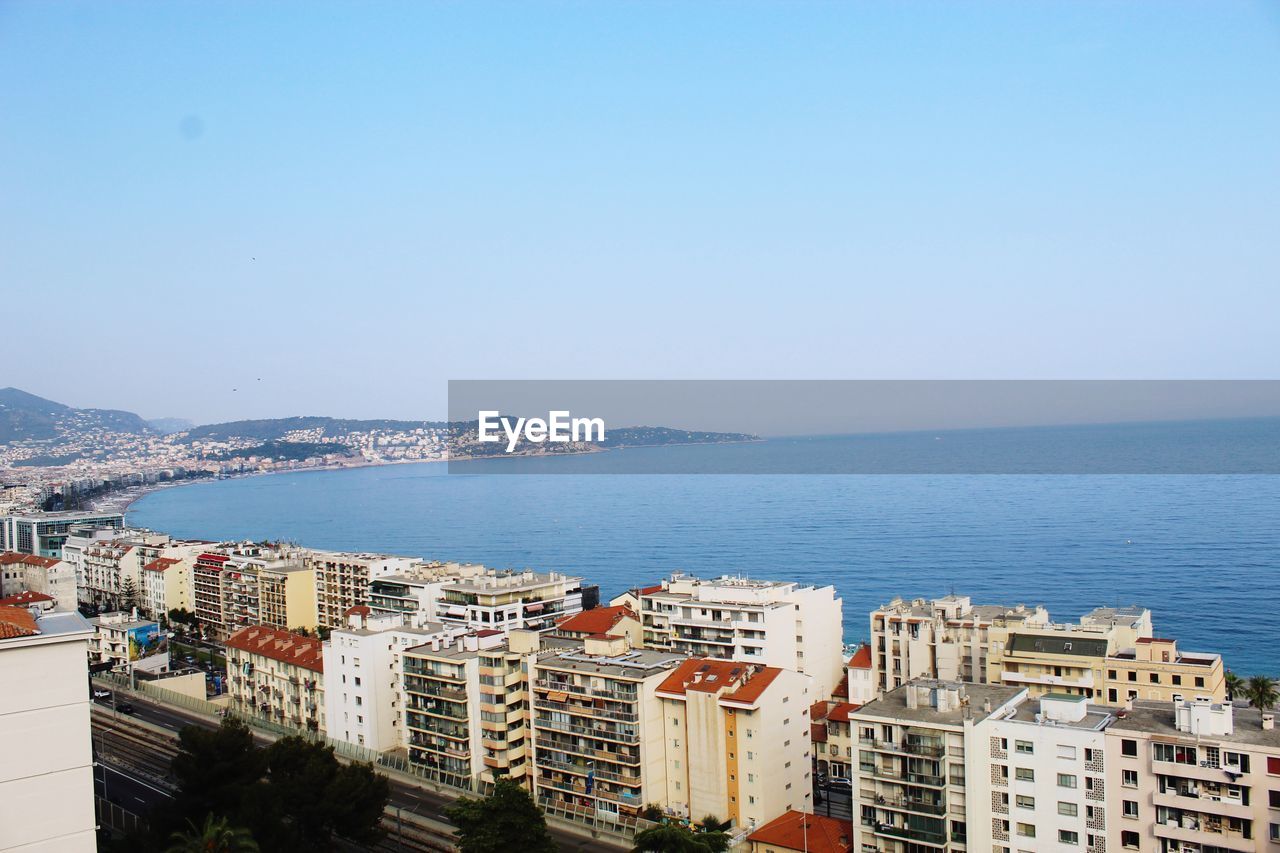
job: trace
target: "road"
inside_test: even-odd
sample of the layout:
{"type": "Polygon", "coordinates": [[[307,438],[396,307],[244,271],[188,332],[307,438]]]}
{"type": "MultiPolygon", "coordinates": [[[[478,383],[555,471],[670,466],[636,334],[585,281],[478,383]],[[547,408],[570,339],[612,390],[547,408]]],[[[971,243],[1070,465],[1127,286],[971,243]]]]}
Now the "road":
{"type": "Polygon", "coordinates": [[[156,806],[172,799],[172,795],[163,789],[129,775],[128,769],[122,770],[101,761],[96,761],[93,768],[94,788],[96,794],[135,814],[146,815],[156,806]]]}
{"type": "Polygon", "coordinates": [[[852,820],[852,790],[837,788],[824,788],[817,792],[821,794],[822,804],[817,804],[815,799],[814,813],[835,818],[846,820],[852,820]]]}
{"type": "MultiPolygon", "coordinates": [[[[128,715],[113,709],[112,699],[98,700],[96,706],[116,724],[129,725],[131,718],[160,726],[176,735],[183,726],[194,725],[209,729],[216,728],[217,723],[201,716],[138,697],[131,697],[127,700],[134,708],[133,714],[128,715]]],[[[388,773],[389,795],[389,806],[403,810],[406,816],[411,815],[447,823],[442,810],[453,802],[453,798],[425,789],[388,773]]],[[[618,853],[621,847],[588,838],[551,826],[551,834],[562,850],[595,853],[618,853]]],[[[129,772],[124,768],[107,768],[109,773],[108,788],[114,800],[116,776],[128,778],[144,789],[128,789],[123,796],[134,797],[140,802],[148,802],[152,808],[158,800],[149,800],[145,788],[150,786],[146,781],[122,775],[129,772]]],[[[254,731],[255,740],[264,747],[273,739],[254,731]]],[[[122,694],[116,701],[126,701],[122,694]]],[[[119,801],[121,805],[127,807],[127,802],[119,801]]]]}

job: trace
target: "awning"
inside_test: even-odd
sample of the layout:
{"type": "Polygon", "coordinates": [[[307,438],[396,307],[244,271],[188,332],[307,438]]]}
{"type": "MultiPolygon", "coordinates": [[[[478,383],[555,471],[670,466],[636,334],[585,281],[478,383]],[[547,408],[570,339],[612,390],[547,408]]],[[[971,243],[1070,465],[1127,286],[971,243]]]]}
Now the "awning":
{"type": "Polygon", "coordinates": [[[526,611],[531,612],[537,612],[541,611],[544,607],[544,603],[530,603],[526,605],[526,611]]]}
{"type": "Polygon", "coordinates": [[[547,694],[547,699],[556,702],[565,702],[568,698],[568,694],[565,692],[555,691],[557,692],[551,692],[547,694]]]}
{"type": "Polygon", "coordinates": [[[449,606],[446,611],[449,615],[456,616],[465,616],[467,613],[467,608],[460,606],[449,606]]]}

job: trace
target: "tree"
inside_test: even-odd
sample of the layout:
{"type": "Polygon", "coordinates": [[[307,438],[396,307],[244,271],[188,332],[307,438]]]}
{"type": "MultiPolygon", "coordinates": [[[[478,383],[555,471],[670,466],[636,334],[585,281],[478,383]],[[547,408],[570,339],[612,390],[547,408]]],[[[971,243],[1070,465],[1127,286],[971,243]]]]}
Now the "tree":
{"type": "Polygon", "coordinates": [[[1277,688],[1277,683],[1275,679],[1266,676],[1258,675],[1249,678],[1244,688],[1244,695],[1253,707],[1265,711],[1275,706],[1280,699],[1280,692],[1277,688]]]}
{"type": "Polygon", "coordinates": [[[190,829],[186,832],[176,832],[171,835],[166,853],[257,853],[259,847],[248,830],[231,826],[227,819],[208,814],[200,828],[188,821],[190,829]]]}
{"type": "Polygon", "coordinates": [[[455,833],[461,853],[508,853],[512,850],[519,850],[523,853],[555,853],[558,849],[547,828],[544,817],[527,791],[516,781],[499,776],[490,795],[483,798],[461,798],[443,811],[445,817],[458,828],[455,833]]]}
{"type": "Polygon", "coordinates": [[[183,821],[199,821],[211,814],[225,815],[239,823],[244,792],[264,775],[263,751],[256,747],[251,730],[241,720],[227,716],[216,731],[194,726],[184,727],[179,734],[179,752],[173,760],[171,768],[181,790],[174,803],[175,821],[180,827],[183,821]]]}
{"type": "Polygon", "coordinates": [[[137,606],[137,599],[138,595],[136,582],[132,576],[124,578],[121,583],[119,602],[119,609],[124,610],[129,610],[137,606]]]}
{"type": "Polygon", "coordinates": [[[729,837],[723,831],[695,832],[687,827],[675,824],[664,824],[642,831],[636,835],[633,853],[722,853],[729,848],[729,837]]]}
{"type": "Polygon", "coordinates": [[[1246,683],[1244,679],[1229,670],[1225,675],[1224,680],[1227,694],[1230,699],[1235,699],[1244,698],[1244,690],[1246,683]]]}

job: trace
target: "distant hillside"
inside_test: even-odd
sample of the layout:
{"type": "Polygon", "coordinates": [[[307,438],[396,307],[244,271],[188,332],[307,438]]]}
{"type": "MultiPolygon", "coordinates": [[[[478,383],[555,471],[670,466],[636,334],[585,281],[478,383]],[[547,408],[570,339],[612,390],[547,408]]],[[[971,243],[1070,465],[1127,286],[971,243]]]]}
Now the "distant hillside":
{"type": "Polygon", "coordinates": [[[200,426],[189,429],[181,439],[187,441],[215,441],[236,438],[255,439],[265,441],[276,441],[295,431],[320,429],[322,437],[339,438],[353,432],[366,432],[372,430],[410,431],[416,429],[443,429],[447,425],[442,422],[412,421],[377,419],[372,420],[340,419],[318,416],[299,416],[273,419],[247,420],[200,426]]]}
{"type": "Polygon", "coordinates": [[[164,436],[188,430],[194,426],[193,422],[187,419],[172,417],[165,418],[154,418],[147,421],[148,425],[164,436]]]}
{"type": "Polygon", "coordinates": [[[98,409],[78,409],[45,399],[16,388],[9,387],[0,390],[0,443],[34,440],[54,440],[69,434],[100,430],[137,435],[154,434],[154,430],[138,415],[126,411],[98,409]]]}

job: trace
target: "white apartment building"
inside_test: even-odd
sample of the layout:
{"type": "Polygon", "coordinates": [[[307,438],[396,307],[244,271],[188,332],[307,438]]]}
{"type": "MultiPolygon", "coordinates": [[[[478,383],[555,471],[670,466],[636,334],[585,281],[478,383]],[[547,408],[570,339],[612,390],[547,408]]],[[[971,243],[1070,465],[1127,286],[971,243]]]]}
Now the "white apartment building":
{"type": "Polygon", "coordinates": [[[92,630],[77,612],[49,612],[37,617],[23,608],[1,607],[0,612],[0,726],[0,743],[4,743],[4,760],[0,762],[0,850],[55,851],[62,853],[93,853],[97,848],[86,649],[92,630]]]}
{"type": "Polygon", "coordinates": [[[858,756],[852,767],[855,849],[861,853],[990,853],[989,829],[974,825],[969,816],[976,797],[990,797],[989,789],[997,781],[976,779],[982,765],[979,754],[989,751],[992,720],[1006,715],[1027,695],[1024,689],[995,685],[920,679],[909,682],[848,714],[858,756]]]}
{"type": "Polygon", "coordinates": [[[489,570],[484,573],[442,584],[442,596],[437,613],[443,623],[478,629],[493,629],[507,633],[513,630],[551,631],[558,620],[582,611],[583,601],[582,579],[556,572],[542,573],[530,571],[489,570]]]}
{"type": "Polygon", "coordinates": [[[67,511],[63,512],[36,512],[12,514],[0,517],[0,551],[10,550],[33,555],[60,558],[63,545],[69,536],[78,528],[123,528],[124,514],[119,512],[67,511]]]}
{"type": "Polygon", "coordinates": [[[443,586],[448,583],[484,574],[486,570],[483,565],[431,562],[414,564],[405,573],[370,579],[368,604],[373,614],[401,614],[407,624],[441,621],[441,603],[444,597],[443,586]]]}
{"type": "Polygon", "coordinates": [[[727,576],[708,580],[677,573],[657,586],[641,589],[615,599],[613,604],[637,603],[643,629],[643,643],[648,648],[679,651],[695,656],[729,659],[803,672],[814,678],[813,695],[822,699],[830,695],[844,676],[842,637],[842,600],[836,597],[833,586],[815,587],[789,582],[757,580],[727,576]]]}
{"type": "Polygon", "coordinates": [[[1114,819],[1108,815],[1106,772],[1106,730],[1116,719],[1111,709],[1092,706],[1085,696],[1049,693],[1038,698],[1025,698],[988,722],[986,742],[969,754],[968,830],[970,850],[990,850],[996,853],[1029,850],[1047,853],[1106,853],[1108,828],[1114,819]]]}
{"type": "MultiPolygon", "coordinates": [[[[381,752],[404,746],[406,741],[403,710],[402,656],[407,649],[428,644],[449,646],[456,638],[466,633],[465,629],[433,622],[414,626],[405,625],[400,615],[373,615],[365,605],[349,608],[347,626],[332,630],[329,640],[323,644],[323,660],[326,677],[326,719],[330,737],[381,752]]],[[[491,632],[496,642],[499,632],[491,632]]]]}
{"type": "Polygon", "coordinates": [[[97,663],[110,664],[113,669],[120,671],[140,671],[155,673],[167,671],[170,663],[166,635],[155,621],[140,618],[135,607],[130,611],[105,612],[88,620],[94,631],[89,641],[89,659],[97,663]]]}
{"type": "Polygon", "coordinates": [[[873,675],[879,691],[891,690],[914,678],[930,678],[984,683],[990,680],[987,675],[990,630],[993,626],[1030,627],[1047,625],[1050,617],[1044,607],[973,605],[970,597],[952,594],[934,600],[897,598],[870,613],[873,675]]]}

